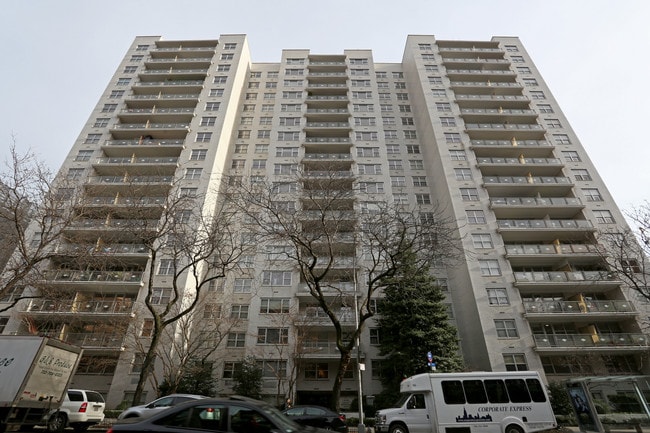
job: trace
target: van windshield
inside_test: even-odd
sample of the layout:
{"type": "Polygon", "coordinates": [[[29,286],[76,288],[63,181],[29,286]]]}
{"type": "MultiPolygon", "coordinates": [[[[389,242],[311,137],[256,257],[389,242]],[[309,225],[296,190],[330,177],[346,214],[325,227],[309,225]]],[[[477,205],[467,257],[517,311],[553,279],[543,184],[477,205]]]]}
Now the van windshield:
{"type": "Polygon", "coordinates": [[[392,405],[392,408],[399,408],[403,406],[410,397],[413,394],[407,393],[402,393],[401,392],[400,397],[397,402],[392,405]]]}

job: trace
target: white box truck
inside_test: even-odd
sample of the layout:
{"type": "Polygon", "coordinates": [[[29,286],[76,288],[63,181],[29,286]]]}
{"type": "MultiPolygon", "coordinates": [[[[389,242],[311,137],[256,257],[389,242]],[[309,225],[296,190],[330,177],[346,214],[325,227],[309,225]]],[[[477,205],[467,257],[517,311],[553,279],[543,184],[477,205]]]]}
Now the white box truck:
{"type": "Polygon", "coordinates": [[[461,373],[424,373],[404,379],[400,385],[401,396],[394,408],[378,410],[375,418],[375,429],[377,433],[528,433],[555,428],[557,424],[545,387],[537,372],[465,372],[461,373]]]}
{"type": "Polygon", "coordinates": [[[43,423],[43,416],[60,406],[81,357],[82,348],[49,338],[36,336],[4,336],[0,337],[0,433],[10,428],[14,430],[22,426],[29,427],[43,423]]]}

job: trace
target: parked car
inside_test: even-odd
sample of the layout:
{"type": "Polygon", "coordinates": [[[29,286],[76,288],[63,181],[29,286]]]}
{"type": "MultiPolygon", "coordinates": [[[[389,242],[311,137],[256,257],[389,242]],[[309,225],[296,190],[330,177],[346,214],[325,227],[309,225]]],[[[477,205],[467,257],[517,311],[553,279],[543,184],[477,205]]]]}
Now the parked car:
{"type": "Polygon", "coordinates": [[[148,417],[170,407],[189,401],[207,398],[206,396],[190,394],[170,394],[170,395],[159,398],[147,404],[130,407],[119,414],[118,419],[137,417],[148,417]]]}
{"type": "Polygon", "coordinates": [[[48,431],[54,433],[62,432],[67,426],[71,427],[77,432],[85,432],[90,426],[101,423],[104,419],[105,401],[102,395],[96,391],[76,389],[68,389],[63,401],[59,409],[51,412],[47,415],[46,424],[48,431]]]}
{"type": "Polygon", "coordinates": [[[329,433],[323,430],[302,426],[285,416],[276,408],[264,402],[244,397],[234,396],[225,398],[212,398],[189,401],[166,409],[147,418],[131,418],[118,420],[112,427],[108,429],[107,433],[134,433],[138,432],[159,433],[196,433],[197,429],[224,432],[247,433],[329,433]]]}
{"type": "Polygon", "coordinates": [[[321,406],[309,405],[297,405],[283,411],[285,415],[299,424],[306,426],[318,427],[323,429],[336,431],[340,433],[348,433],[348,429],[345,415],[337,413],[331,410],[321,406]]]}

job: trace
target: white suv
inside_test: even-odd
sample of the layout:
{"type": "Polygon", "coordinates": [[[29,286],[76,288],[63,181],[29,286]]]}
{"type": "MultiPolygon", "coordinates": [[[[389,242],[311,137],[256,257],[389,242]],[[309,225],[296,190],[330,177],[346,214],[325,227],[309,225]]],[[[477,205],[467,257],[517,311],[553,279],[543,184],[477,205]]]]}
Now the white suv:
{"type": "Polygon", "coordinates": [[[74,389],[69,389],[59,409],[50,413],[47,419],[47,429],[49,432],[56,433],[62,432],[67,426],[71,427],[77,432],[84,432],[91,426],[102,422],[104,418],[105,401],[101,394],[95,391],[74,389]]]}

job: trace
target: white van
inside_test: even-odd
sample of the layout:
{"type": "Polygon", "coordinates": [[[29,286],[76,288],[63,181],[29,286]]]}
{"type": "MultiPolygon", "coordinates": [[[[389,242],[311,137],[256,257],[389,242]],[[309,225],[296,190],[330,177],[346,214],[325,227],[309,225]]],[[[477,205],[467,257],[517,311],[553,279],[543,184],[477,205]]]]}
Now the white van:
{"type": "Polygon", "coordinates": [[[380,410],[376,414],[375,429],[377,433],[528,433],[555,428],[557,424],[545,388],[537,372],[472,372],[468,373],[428,373],[416,375],[403,380],[400,387],[401,397],[394,408],[380,410]]]}

